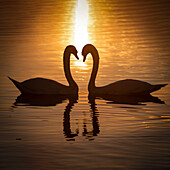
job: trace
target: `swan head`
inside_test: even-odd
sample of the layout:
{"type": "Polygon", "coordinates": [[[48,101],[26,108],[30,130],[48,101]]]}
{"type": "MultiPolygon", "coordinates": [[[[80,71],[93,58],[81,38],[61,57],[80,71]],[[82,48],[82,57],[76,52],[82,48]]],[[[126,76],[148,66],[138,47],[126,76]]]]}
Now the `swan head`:
{"type": "Polygon", "coordinates": [[[72,45],[68,45],[65,50],[66,51],[71,54],[73,54],[79,61],[79,58],[77,54],[78,52],[76,48],[74,48],[76,47],[72,45]]]}
{"type": "Polygon", "coordinates": [[[88,54],[94,52],[92,51],[96,51],[96,48],[91,44],[87,44],[83,47],[82,51],[83,61],[84,63],[88,54]]]}

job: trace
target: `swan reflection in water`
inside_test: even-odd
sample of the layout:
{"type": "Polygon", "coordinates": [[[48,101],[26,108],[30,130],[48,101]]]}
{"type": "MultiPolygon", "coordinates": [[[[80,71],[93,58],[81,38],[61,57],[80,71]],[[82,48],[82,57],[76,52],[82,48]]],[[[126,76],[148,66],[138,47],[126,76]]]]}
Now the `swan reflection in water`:
{"type": "MultiPolygon", "coordinates": [[[[86,124],[85,118],[83,124],[83,129],[82,136],[84,136],[89,140],[94,140],[94,138],[93,137],[98,135],[100,131],[99,128],[98,113],[99,113],[96,106],[95,99],[96,98],[90,98],[89,101],[90,105],[90,109],[92,122],[92,130],[90,131],[88,131],[87,122],[86,124]]],[[[74,137],[78,136],[79,132],[79,128],[77,128],[75,133],[72,133],[70,123],[70,113],[75,102],[76,104],[77,102],[77,100],[71,99],[73,100],[69,100],[69,102],[65,109],[64,114],[63,124],[63,128],[64,134],[67,139],[67,141],[74,141],[75,139],[74,137]]]]}
{"type": "MultiPolygon", "coordinates": [[[[71,112],[75,103],[78,103],[78,94],[74,95],[44,95],[21,94],[21,95],[17,97],[16,102],[13,104],[16,106],[55,106],[58,104],[62,103],[66,100],[70,101],[69,102],[65,108],[63,116],[63,132],[65,137],[67,141],[75,141],[75,136],[76,138],[79,134],[79,128],[77,128],[74,132],[71,130],[70,115],[71,112]]],[[[99,116],[99,112],[97,108],[97,105],[95,101],[96,99],[100,99],[106,101],[106,103],[116,104],[120,104],[120,107],[124,107],[124,104],[135,105],[146,105],[147,102],[151,102],[155,103],[164,104],[164,101],[162,101],[157,97],[151,96],[153,95],[137,96],[123,96],[103,95],[99,95],[89,94],[88,98],[89,102],[91,117],[92,126],[92,130],[88,130],[88,126],[89,124],[84,118],[83,125],[83,129],[82,136],[86,137],[86,139],[90,140],[94,140],[96,136],[100,133],[100,131],[99,127],[100,127],[98,118],[99,116]]]]}
{"type": "Polygon", "coordinates": [[[62,103],[66,100],[69,100],[69,102],[66,107],[64,112],[63,125],[63,129],[65,137],[69,140],[70,140],[76,136],[78,136],[78,130],[76,133],[72,133],[71,131],[70,124],[70,114],[71,110],[75,103],[77,103],[78,98],[78,94],[74,95],[61,95],[43,94],[39,95],[31,94],[21,94],[21,95],[17,97],[16,102],[13,104],[16,106],[55,106],[62,103]]]}
{"type": "Polygon", "coordinates": [[[91,97],[89,97],[90,110],[91,114],[92,122],[92,130],[90,131],[89,132],[87,128],[87,124],[84,120],[83,125],[83,131],[82,135],[88,137],[86,138],[90,140],[94,140],[94,138],[93,137],[98,135],[100,131],[99,126],[99,120],[98,122],[99,113],[97,107],[96,108],[95,98],[91,97]]]}
{"type": "Polygon", "coordinates": [[[64,134],[68,141],[73,140],[73,141],[75,140],[74,137],[78,136],[79,132],[79,128],[78,130],[77,128],[75,133],[72,133],[70,123],[70,113],[72,109],[72,107],[73,107],[75,103],[77,103],[78,96],[76,97],[75,95],[73,98],[73,96],[69,98],[69,102],[65,109],[64,113],[63,124],[63,130],[64,134]]]}
{"type": "MultiPolygon", "coordinates": [[[[75,132],[72,132],[70,122],[70,114],[72,110],[75,103],[78,103],[78,94],[74,95],[34,95],[28,94],[30,95],[21,94],[21,95],[17,97],[16,102],[13,104],[16,106],[55,106],[58,104],[63,103],[63,101],[67,100],[69,101],[66,107],[65,108],[63,119],[63,132],[65,137],[67,141],[74,141],[75,137],[79,135],[79,128],[76,129],[75,132]]],[[[89,140],[94,140],[94,137],[98,135],[100,132],[99,126],[100,127],[98,118],[99,116],[99,112],[97,108],[97,105],[95,101],[97,99],[101,99],[107,101],[107,103],[120,104],[140,105],[144,103],[149,102],[164,104],[164,101],[162,101],[158,98],[150,95],[146,96],[135,97],[137,96],[115,96],[103,95],[97,96],[93,95],[89,95],[88,97],[90,109],[92,126],[92,130],[88,130],[87,121],[83,121],[83,129],[82,136],[84,136],[89,140]]]]}
{"type": "MultiPolygon", "coordinates": [[[[94,137],[98,135],[100,132],[99,126],[100,127],[98,118],[99,116],[99,112],[97,108],[97,105],[95,101],[97,99],[105,100],[107,103],[120,104],[124,107],[124,104],[135,105],[146,105],[146,103],[150,102],[155,103],[164,104],[164,101],[161,100],[157,97],[152,96],[152,95],[134,96],[118,96],[104,95],[96,96],[93,94],[89,94],[88,98],[89,102],[91,116],[92,122],[92,130],[90,131],[88,131],[87,124],[85,120],[83,123],[83,130],[82,135],[86,137],[89,140],[94,140],[94,137]]],[[[65,134],[67,138],[78,136],[78,134],[79,130],[77,128],[77,133],[72,134],[70,128],[70,112],[74,103],[69,103],[66,107],[64,114],[64,128],[65,134]]]]}
{"type": "MultiPolygon", "coordinates": [[[[14,104],[14,106],[55,106],[58,104],[62,103],[66,100],[68,100],[69,101],[66,107],[65,108],[63,120],[63,131],[64,135],[68,141],[72,140],[74,141],[76,136],[78,136],[79,132],[79,131],[78,127],[75,131],[76,132],[72,132],[70,122],[70,113],[75,103],[78,103],[78,94],[74,95],[55,95],[43,94],[39,95],[31,94],[20,94],[22,95],[18,96],[14,104]]],[[[89,99],[90,107],[91,108],[90,113],[91,111],[92,125],[93,129],[92,131],[88,131],[87,125],[85,121],[83,124],[83,130],[82,135],[87,137],[90,140],[92,140],[92,137],[97,135],[100,131],[99,132],[98,113],[96,106],[94,97],[93,99],[89,99]]]]}
{"type": "Polygon", "coordinates": [[[146,105],[146,103],[150,102],[154,103],[165,104],[165,102],[161,100],[157,97],[155,97],[151,95],[135,96],[125,96],[121,95],[123,96],[109,95],[99,95],[89,94],[89,98],[99,99],[106,100],[108,104],[121,104],[138,105],[146,105]]]}
{"type": "Polygon", "coordinates": [[[78,95],[77,94],[75,95],[64,95],[42,94],[21,94],[21,95],[17,97],[16,102],[13,104],[16,106],[22,106],[20,105],[25,106],[54,106],[58,104],[62,103],[66,100],[69,99],[69,101],[76,101],[74,100],[78,99],[78,95]]]}

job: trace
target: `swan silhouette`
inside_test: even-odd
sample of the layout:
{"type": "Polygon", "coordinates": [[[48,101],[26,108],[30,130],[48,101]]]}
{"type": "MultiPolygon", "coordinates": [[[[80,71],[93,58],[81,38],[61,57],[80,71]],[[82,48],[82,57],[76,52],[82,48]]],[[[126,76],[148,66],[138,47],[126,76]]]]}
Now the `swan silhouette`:
{"type": "Polygon", "coordinates": [[[91,94],[95,94],[102,95],[100,94],[111,95],[148,95],[152,92],[158,90],[162,87],[166,86],[168,84],[162,84],[152,85],[146,82],[138,80],[130,79],[121,80],[107,85],[106,86],[98,87],[95,86],[95,81],[99,65],[99,55],[97,49],[91,44],[87,44],[83,47],[82,52],[83,58],[83,62],[85,62],[86,58],[89,53],[91,53],[93,58],[93,67],[90,79],[88,86],[89,93],[91,94]]]}
{"type": "Polygon", "coordinates": [[[78,60],[77,52],[76,48],[72,45],[70,45],[65,48],[65,49],[63,57],[63,61],[65,76],[69,84],[69,86],[64,85],[57,82],[53,80],[42,78],[34,78],[26,80],[22,82],[19,82],[9,77],[8,77],[14,84],[19,90],[22,94],[61,94],[63,95],[74,94],[78,93],[78,87],[76,83],[73,79],[71,75],[70,68],[70,58],[71,52],[78,60]]]}

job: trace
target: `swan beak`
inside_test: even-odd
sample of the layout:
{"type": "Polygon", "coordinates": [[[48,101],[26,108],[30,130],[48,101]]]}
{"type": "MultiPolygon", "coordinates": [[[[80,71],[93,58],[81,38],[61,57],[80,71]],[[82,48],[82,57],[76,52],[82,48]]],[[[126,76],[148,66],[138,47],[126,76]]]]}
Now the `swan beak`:
{"type": "Polygon", "coordinates": [[[86,58],[86,56],[83,56],[83,62],[85,62],[86,58]]]}
{"type": "Polygon", "coordinates": [[[75,56],[79,61],[79,58],[77,54],[76,52],[75,56]]]}

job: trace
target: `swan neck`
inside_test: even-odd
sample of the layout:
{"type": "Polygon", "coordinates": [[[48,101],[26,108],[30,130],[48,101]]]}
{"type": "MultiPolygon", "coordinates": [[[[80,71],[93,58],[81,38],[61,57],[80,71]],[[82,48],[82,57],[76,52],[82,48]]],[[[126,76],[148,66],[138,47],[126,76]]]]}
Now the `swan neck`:
{"type": "Polygon", "coordinates": [[[71,54],[66,50],[65,49],[64,54],[63,60],[64,68],[65,76],[69,84],[69,86],[72,86],[70,87],[74,86],[75,87],[76,86],[77,88],[77,85],[75,81],[74,82],[73,78],[71,74],[70,67],[70,56],[71,54]]]}
{"type": "Polygon", "coordinates": [[[95,88],[95,81],[98,70],[99,64],[99,55],[97,50],[95,49],[93,49],[91,53],[93,60],[93,66],[91,76],[89,83],[88,88],[91,89],[95,88]]]}

